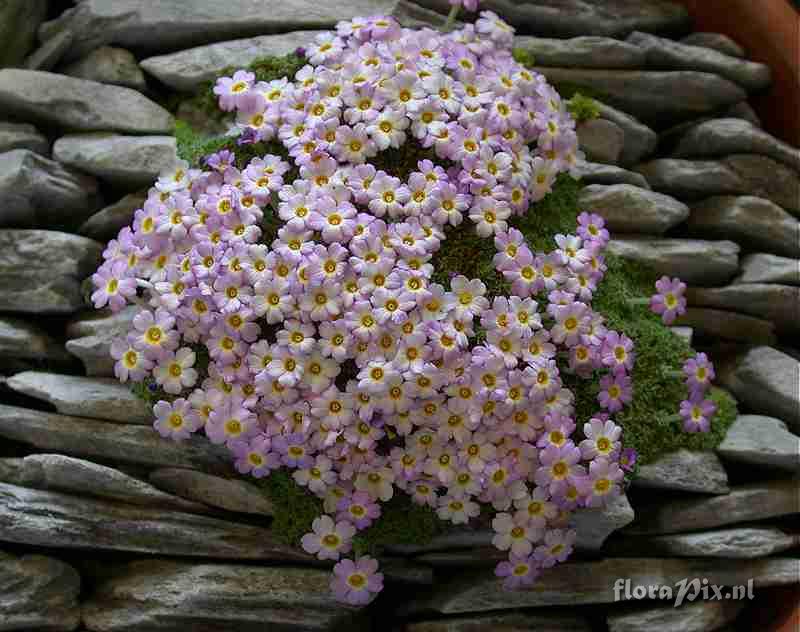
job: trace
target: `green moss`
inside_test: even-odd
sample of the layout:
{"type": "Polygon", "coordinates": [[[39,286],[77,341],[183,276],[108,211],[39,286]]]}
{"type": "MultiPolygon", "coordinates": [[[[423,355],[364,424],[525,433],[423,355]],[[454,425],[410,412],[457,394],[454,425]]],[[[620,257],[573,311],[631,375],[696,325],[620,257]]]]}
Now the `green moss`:
{"type": "Polygon", "coordinates": [[[595,99],[585,96],[578,91],[567,103],[567,109],[574,119],[578,123],[598,118],[600,114],[599,104],[595,99]]]}
{"type": "Polygon", "coordinates": [[[274,516],[272,524],[272,531],[278,540],[288,545],[299,546],[301,537],[310,531],[314,519],[323,513],[323,504],[318,498],[296,483],[287,469],[283,468],[273,472],[267,477],[260,479],[251,479],[264,490],[274,506],[274,516]]]}
{"type": "Polygon", "coordinates": [[[439,519],[433,509],[416,505],[406,493],[397,492],[389,502],[381,504],[382,515],[368,528],[356,535],[353,540],[354,554],[359,555],[367,554],[375,556],[380,554],[383,548],[389,545],[423,545],[429,542],[432,538],[446,529],[448,525],[439,519]]]}
{"type": "Polygon", "coordinates": [[[515,61],[520,64],[527,67],[533,67],[535,64],[535,59],[532,53],[528,50],[524,49],[520,47],[515,47],[512,51],[512,55],[515,61]]]}

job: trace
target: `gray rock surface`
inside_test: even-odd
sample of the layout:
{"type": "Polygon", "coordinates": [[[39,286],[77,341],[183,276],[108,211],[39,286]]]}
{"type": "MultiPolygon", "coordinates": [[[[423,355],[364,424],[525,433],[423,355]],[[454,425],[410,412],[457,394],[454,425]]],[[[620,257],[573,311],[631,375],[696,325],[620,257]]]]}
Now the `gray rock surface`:
{"type": "Polygon", "coordinates": [[[101,377],[114,377],[114,361],[110,355],[110,347],[114,339],[126,335],[132,328],[133,319],[140,308],[136,306],[129,306],[119,312],[113,314],[108,310],[85,312],[78,315],[67,324],[66,333],[68,340],[66,344],[67,351],[80,359],[84,365],[87,375],[101,377]]]}
{"type": "Polygon", "coordinates": [[[113,339],[102,336],[93,335],[69,340],[65,344],[66,350],[75,357],[79,359],[84,366],[87,376],[94,377],[112,377],[114,373],[114,361],[110,354],[110,349],[113,339]]]}
{"type": "Polygon", "coordinates": [[[597,100],[600,118],[614,122],[624,131],[624,145],[618,162],[625,167],[636,164],[654,152],[658,142],[658,135],[651,129],[633,117],[597,100]]]}
{"type": "Polygon", "coordinates": [[[635,117],[646,124],[662,126],[698,117],[742,101],[747,97],[745,91],[736,84],[714,74],[692,71],[650,71],[553,68],[538,66],[534,69],[542,73],[554,84],[568,84],[596,91],[599,99],[635,117]]]}
{"type": "Polygon", "coordinates": [[[3,588],[0,598],[0,629],[60,632],[70,632],[78,627],[80,620],[80,611],[78,600],[81,587],[80,577],[75,569],[61,561],[40,555],[26,555],[19,557],[0,551],[0,584],[3,588]]]}
{"type": "Polygon", "coordinates": [[[746,248],[792,257],[800,257],[800,221],[769,200],[751,196],[715,196],[692,204],[688,225],[689,229],[694,235],[735,240],[746,248]]]}
{"type": "Polygon", "coordinates": [[[99,185],[95,179],[27,149],[17,149],[0,154],[0,227],[27,227],[74,228],[94,212],[100,200],[99,185]]]}
{"type": "Polygon", "coordinates": [[[758,415],[740,415],[729,429],[724,439],[717,448],[717,453],[725,459],[730,461],[795,471],[800,470],[800,437],[790,432],[784,422],[775,418],[758,415]]]}
{"type": "MultiPolygon", "coordinates": [[[[720,383],[730,390],[738,400],[756,413],[769,415],[781,419],[795,432],[800,431],[800,391],[797,387],[800,383],[800,362],[790,356],[770,347],[762,346],[750,349],[741,356],[730,371],[724,371],[719,375],[720,383]]],[[[795,303],[796,310],[800,303],[795,303]]]]}
{"type": "Polygon", "coordinates": [[[58,63],[70,47],[73,41],[73,34],[68,31],[62,31],[46,41],[25,59],[23,67],[30,70],[50,71],[58,63]]]}
{"type": "Polygon", "coordinates": [[[774,344],[776,340],[774,324],[768,320],[732,311],[728,311],[709,308],[688,307],[685,314],[679,317],[676,322],[682,325],[686,325],[707,336],[742,342],[750,344],[774,344]]]}
{"type": "Polygon", "coordinates": [[[733,601],[699,601],[686,603],[680,607],[668,606],[656,606],[638,607],[634,610],[612,613],[607,618],[609,632],[650,632],[654,630],[679,630],[683,632],[710,632],[718,629],[734,620],[744,607],[744,603],[733,601]]]}
{"type": "Polygon", "coordinates": [[[206,438],[195,437],[183,442],[166,441],[150,428],[142,426],[125,424],[112,424],[103,421],[67,416],[0,404],[0,436],[31,445],[41,451],[56,452],[79,457],[96,458],[103,461],[136,464],[151,467],[181,467],[221,473],[231,472],[230,454],[226,449],[210,444],[206,438]]]}
{"type": "Polygon", "coordinates": [[[739,118],[749,122],[756,127],[762,127],[761,119],[752,106],[747,101],[743,101],[730,107],[722,113],[726,117],[739,118]]]}
{"type": "Polygon", "coordinates": [[[800,287],[775,284],[745,283],[737,283],[721,288],[689,288],[686,295],[689,304],[695,306],[709,307],[741,312],[773,322],[779,332],[790,334],[800,332],[800,323],[797,310],[800,303],[800,287]]]}
{"type": "MultiPolygon", "coordinates": [[[[442,29],[446,22],[446,17],[440,13],[423,7],[415,2],[404,0],[397,0],[391,14],[403,26],[410,28],[416,28],[425,27],[437,29],[442,29]]],[[[463,22],[454,19],[453,26],[457,28],[463,28],[463,22]]]]}
{"type": "Polygon", "coordinates": [[[702,122],[690,128],[680,137],[671,155],[678,158],[708,158],[739,154],[761,154],[783,163],[796,170],[800,170],[800,150],[794,148],[747,121],[740,118],[717,118],[702,122]]]}
{"type": "Polygon", "coordinates": [[[74,77],[102,83],[116,85],[130,88],[143,92],[147,87],[145,77],[134,55],[126,49],[107,46],[103,46],[92,51],[82,58],[67,65],[59,70],[64,74],[74,77]]]}
{"type": "Polygon", "coordinates": [[[595,162],[607,164],[616,164],[619,160],[625,141],[625,132],[613,122],[599,118],[580,123],[577,128],[578,139],[581,148],[585,153],[588,160],[595,162]]]}
{"type": "Polygon", "coordinates": [[[590,632],[591,628],[588,620],[579,615],[571,614],[566,611],[548,611],[547,612],[503,613],[479,615],[422,621],[416,621],[405,625],[402,632],[586,632],[590,632]]]}
{"type": "Polygon", "coordinates": [[[259,487],[241,478],[233,478],[229,479],[183,468],[161,468],[150,473],[149,480],[154,486],[177,496],[234,512],[255,514],[273,516],[273,504],[259,487]]]}
{"type": "MultiPolygon", "coordinates": [[[[172,117],[167,111],[135,90],[118,86],[113,86],[42,71],[3,69],[0,73],[0,113],[11,114],[27,120],[71,131],[112,131],[137,134],[172,134],[174,123],[172,117]]],[[[89,3],[81,3],[81,8],[89,3]]]]}
{"type": "Polygon", "coordinates": [[[769,87],[771,80],[771,73],[768,66],[734,57],[706,47],[694,46],[645,33],[635,32],[628,36],[626,41],[642,48],[646,54],[648,66],[653,68],[664,69],[703,71],[716,74],[736,82],[749,91],[759,91],[769,87]]]}
{"type": "Polygon", "coordinates": [[[47,15],[47,0],[4,0],[0,6],[0,41],[4,43],[0,53],[0,67],[18,65],[35,45],[37,28],[47,15]]]}
{"type": "Polygon", "coordinates": [[[239,632],[260,632],[264,630],[294,630],[305,632],[322,632],[330,630],[359,630],[353,619],[358,609],[338,604],[329,591],[329,572],[321,569],[286,567],[272,567],[183,562],[155,559],[136,561],[122,565],[100,583],[82,608],[83,621],[91,631],[113,632],[193,630],[235,630],[239,632]]]}
{"type": "Polygon", "coordinates": [[[730,491],[726,471],[716,454],[712,452],[698,452],[680,449],[674,452],[666,454],[653,462],[640,466],[633,482],[634,487],[653,489],[660,489],[711,494],[726,494],[730,491]]]}
{"type": "Polygon", "coordinates": [[[53,157],[63,163],[91,174],[114,185],[130,189],[148,185],[163,172],[167,171],[177,163],[176,139],[171,136],[128,136],[104,133],[66,135],[53,144],[53,157]]]}
{"type": "Polygon", "coordinates": [[[0,497],[4,498],[0,510],[0,538],[5,541],[39,546],[133,552],[164,555],[283,561],[307,561],[311,558],[299,549],[277,543],[269,530],[200,515],[170,511],[28,488],[0,483],[0,497]]]}
{"type": "Polygon", "coordinates": [[[42,25],[39,31],[40,38],[46,39],[58,31],[68,29],[76,34],[76,40],[69,58],[77,58],[104,44],[116,44],[124,47],[151,53],[166,52],[238,37],[248,37],[273,32],[334,27],[338,21],[360,16],[391,13],[395,3],[390,0],[296,0],[278,3],[261,0],[230,0],[221,3],[210,0],[198,0],[191,11],[186,10],[185,0],[85,0],[55,19],[42,25]]]}
{"type": "Polygon", "coordinates": [[[229,67],[242,68],[249,66],[256,59],[274,55],[279,56],[286,55],[294,51],[299,47],[308,45],[320,31],[296,31],[288,33],[284,33],[220,42],[163,55],[146,58],[139,64],[146,72],[171,88],[180,91],[192,91],[198,89],[204,82],[213,80],[229,67]]]}
{"type": "Polygon", "coordinates": [[[691,346],[694,332],[693,327],[675,325],[675,326],[668,327],[672,333],[680,337],[686,341],[691,346]]]}
{"type": "Polygon", "coordinates": [[[45,314],[73,313],[84,304],[80,288],[81,281],[93,272],[101,260],[102,245],[84,237],[54,231],[5,229],[0,231],[0,310],[45,314]]]}
{"type": "Polygon", "coordinates": [[[800,482],[789,480],[777,480],[743,485],[732,488],[729,494],[692,499],[678,499],[642,507],[634,523],[624,529],[623,533],[636,535],[668,534],[709,529],[742,522],[767,519],[797,513],[800,509],[800,482]]]}
{"type": "Polygon", "coordinates": [[[800,217],[800,173],[766,156],[754,154],[738,154],[726,157],[722,162],[739,176],[745,184],[745,193],[768,199],[782,207],[796,216],[800,217]]]}
{"type": "Polygon", "coordinates": [[[42,328],[36,324],[20,318],[1,316],[0,321],[0,358],[12,358],[41,361],[58,365],[69,363],[70,357],[65,350],[63,344],[59,343],[42,328]]]}
{"type": "Polygon", "coordinates": [[[621,184],[627,184],[649,190],[651,188],[642,174],[612,165],[607,165],[585,161],[577,166],[576,170],[578,175],[584,184],[600,184],[604,185],[621,184]]]}
{"type": "Polygon", "coordinates": [[[144,425],[151,425],[154,420],[152,410],[145,402],[132,393],[128,385],[124,384],[113,378],[93,378],[35,371],[29,371],[14,375],[7,380],[6,385],[13,390],[26,395],[43,400],[55,406],[58,412],[67,415],[144,425]]]}
{"type": "Polygon", "coordinates": [[[608,247],[610,252],[618,256],[650,265],[657,273],[679,277],[688,284],[709,285],[721,284],[732,277],[738,269],[738,260],[739,246],[733,242],[681,239],[637,238],[631,237],[611,240],[608,247]]]}
{"type": "Polygon", "coordinates": [[[606,506],[600,509],[587,508],[576,511],[572,516],[572,526],[578,534],[575,544],[576,548],[591,551],[598,551],[602,548],[604,543],[611,534],[633,522],[635,515],[626,495],[622,494],[613,500],[606,506]]]}
{"type": "Polygon", "coordinates": [[[580,208],[585,211],[599,214],[606,220],[607,226],[612,233],[633,233],[662,234],[688,217],[689,209],[686,205],[669,196],[626,184],[619,184],[610,186],[590,185],[581,190],[578,202],[580,208]]]}
{"type": "Polygon", "coordinates": [[[32,125],[24,123],[0,122],[0,153],[4,153],[17,149],[26,149],[42,155],[49,155],[49,143],[46,137],[42,134],[32,125]]]}
{"type": "Polygon", "coordinates": [[[208,507],[168,494],[145,482],[112,468],[83,460],[58,454],[35,454],[19,459],[0,459],[0,481],[23,487],[97,497],[119,501],[127,504],[153,507],[195,513],[209,513],[208,507]]]}
{"type": "Polygon", "coordinates": [[[738,283],[777,283],[787,285],[800,285],[800,260],[787,258],[769,254],[750,254],[742,259],[740,273],[733,282],[738,283]]]}
{"type": "Polygon", "coordinates": [[[695,32],[679,40],[681,43],[692,46],[698,46],[712,49],[732,57],[745,58],[746,54],[745,49],[727,35],[721,33],[709,32],[695,32]]]}
{"type": "Polygon", "coordinates": [[[87,219],[78,229],[78,233],[87,237],[101,241],[107,241],[114,238],[122,228],[132,224],[135,211],[141,208],[147,198],[147,191],[140,190],[126,195],[116,202],[102,209],[87,219]]]}
{"type": "Polygon", "coordinates": [[[570,68],[636,69],[645,67],[646,62],[645,52],[639,47],[613,38],[593,36],[584,36],[565,39],[543,38],[524,35],[517,35],[514,40],[514,47],[522,49],[531,54],[536,64],[542,66],[570,68]]]}

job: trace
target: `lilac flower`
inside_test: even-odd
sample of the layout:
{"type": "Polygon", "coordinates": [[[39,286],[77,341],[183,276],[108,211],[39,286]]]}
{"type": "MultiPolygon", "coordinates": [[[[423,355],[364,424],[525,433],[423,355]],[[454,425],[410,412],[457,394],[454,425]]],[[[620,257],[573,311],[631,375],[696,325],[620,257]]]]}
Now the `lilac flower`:
{"type": "Polygon", "coordinates": [[[349,521],[359,530],[363,530],[372,524],[380,515],[380,508],[378,504],[372,500],[368,494],[363,492],[356,492],[351,496],[340,499],[337,505],[337,521],[349,521]]]}
{"type": "Polygon", "coordinates": [[[331,582],[331,588],[337,600],[348,604],[361,606],[369,603],[383,588],[383,574],[377,572],[378,562],[372,558],[365,556],[357,558],[355,562],[349,559],[344,559],[334,566],[334,576],[331,582]]]}
{"type": "Polygon", "coordinates": [[[619,465],[624,471],[629,472],[633,471],[634,468],[637,461],[637,453],[635,449],[631,448],[624,448],[620,454],[619,459],[619,465]]]}
{"type": "Polygon", "coordinates": [[[683,429],[687,432],[709,432],[711,419],[716,411],[716,406],[714,402],[708,399],[703,399],[701,394],[696,394],[681,402],[680,407],[680,414],[683,419],[683,429]]]}
{"type": "Polygon", "coordinates": [[[191,408],[187,400],[180,398],[171,403],[162,400],[154,405],[153,412],[156,418],[154,427],[162,437],[169,438],[178,441],[188,438],[190,434],[198,430],[202,425],[201,420],[191,408]]]}
{"type": "Polygon", "coordinates": [[[93,292],[91,298],[95,308],[100,308],[108,304],[113,311],[118,311],[124,307],[127,299],[133,298],[136,294],[137,280],[127,276],[127,267],[124,262],[118,261],[109,266],[104,264],[92,277],[92,282],[98,289],[93,292]]]}
{"type": "Polygon", "coordinates": [[[347,554],[351,548],[351,540],[357,529],[351,523],[344,521],[336,523],[328,515],[323,515],[313,520],[312,531],[301,538],[302,548],[309,553],[314,554],[321,560],[331,559],[338,560],[341,554],[347,554]]]}
{"type": "Polygon", "coordinates": [[[503,561],[498,563],[495,569],[495,575],[504,579],[503,583],[503,587],[508,590],[515,590],[528,587],[532,585],[540,575],[540,566],[533,556],[529,555],[522,556],[518,556],[511,554],[508,561],[503,561]]]}
{"type": "Polygon", "coordinates": [[[622,373],[606,374],[600,381],[600,392],[598,395],[598,401],[600,405],[611,413],[615,413],[623,408],[625,404],[630,402],[632,398],[632,391],[631,378],[626,374],[622,373]]]}
{"type": "Polygon", "coordinates": [[[652,296],[650,300],[650,308],[654,313],[662,316],[662,320],[667,326],[674,322],[676,317],[685,313],[686,305],[686,301],[684,294],[687,285],[676,278],[670,279],[664,275],[655,283],[658,293],[652,296]]]}
{"type": "Polygon", "coordinates": [[[535,549],[533,557],[541,568],[549,568],[553,566],[557,563],[565,561],[571,554],[577,533],[573,530],[568,530],[555,529],[547,531],[544,535],[544,542],[535,549]]]}
{"type": "Polygon", "coordinates": [[[693,358],[689,358],[685,363],[683,367],[683,372],[686,377],[686,383],[689,389],[690,393],[697,394],[705,392],[715,377],[715,373],[713,365],[705,353],[699,353],[693,358]]]}

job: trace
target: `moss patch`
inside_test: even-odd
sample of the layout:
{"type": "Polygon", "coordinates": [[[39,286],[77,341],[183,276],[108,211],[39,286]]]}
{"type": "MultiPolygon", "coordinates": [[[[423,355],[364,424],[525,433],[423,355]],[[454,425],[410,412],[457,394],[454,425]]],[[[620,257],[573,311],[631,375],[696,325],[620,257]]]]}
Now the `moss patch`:
{"type": "Polygon", "coordinates": [[[598,103],[595,99],[585,96],[578,91],[567,103],[567,109],[576,122],[580,123],[586,121],[598,118],[600,114],[600,108],[598,103]]]}

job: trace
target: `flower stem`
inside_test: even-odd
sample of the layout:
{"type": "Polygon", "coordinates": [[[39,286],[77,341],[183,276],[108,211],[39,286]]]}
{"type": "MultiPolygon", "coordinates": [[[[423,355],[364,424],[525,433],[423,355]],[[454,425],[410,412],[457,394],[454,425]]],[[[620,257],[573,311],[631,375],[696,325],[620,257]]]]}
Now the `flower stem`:
{"type": "Polygon", "coordinates": [[[452,6],[447,16],[446,21],[442,29],[444,32],[448,32],[452,30],[455,19],[459,11],[459,5],[457,4],[452,6]]]}

